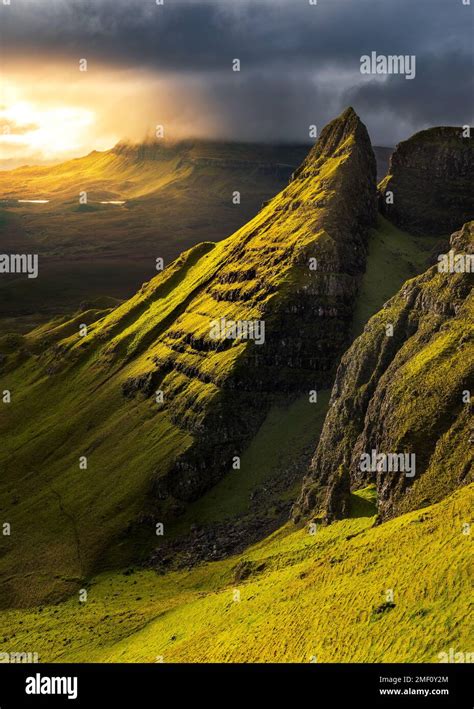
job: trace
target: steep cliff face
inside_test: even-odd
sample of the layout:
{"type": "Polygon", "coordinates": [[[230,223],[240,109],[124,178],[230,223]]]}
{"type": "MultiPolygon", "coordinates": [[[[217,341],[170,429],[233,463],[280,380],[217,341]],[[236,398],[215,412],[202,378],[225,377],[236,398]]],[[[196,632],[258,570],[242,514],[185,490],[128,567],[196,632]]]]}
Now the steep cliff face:
{"type": "MultiPolygon", "coordinates": [[[[131,376],[123,388],[128,397],[140,390],[149,396],[158,387],[164,394],[164,407],[174,423],[186,429],[194,438],[194,443],[176,462],[167,475],[156,476],[155,493],[160,500],[193,500],[231,469],[234,456],[240,456],[250,438],[259,428],[275,395],[289,395],[329,386],[337,360],[347,344],[354,303],[360,275],[364,269],[368,229],[375,220],[375,162],[366,129],[351,108],[327,126],[286,189],[270,202],[255,219],[226,242],[210,268],[202,269],[205,276],[168,327],[156,337],[156,324],[145,334],[146,313],[126,330],[127,358],[135,357],[147,343],[147,361],[141,363],[139,374],[131,376]],[[266,331],[262,342],[210,336],[213,322],[263,322],[266,331]],[[132,335],[140,332],[140,345],[132,335]]],[[[120,311],[114,315],[114,327],[120,327],[120,311]]],[[[112,345],[121,351],[121,334],[112,345]]],[[[104,321],[101,331],[107,333],[108,322],[104,321]]]]}
{"type": "Polygon", "coordinates": [[[405,512],[437,502],[473,479],[472,452],[469,417],[472,413],[471,395],[474,378],[474,304],[473,287],[474,222],[470,222],[451,237],[451,252],[442,257],[439,263],[420,276],[406,282],[401,290],[369,323],[341,360],[332,394],[328,413],[318,447],[300,497],[293,513],[295,520],[314,515],[330,521],[350,514],[349,498],[351,490],[373,483],[377,486],[379,519],[383,520],[405,512]],[[390,458],[396,454],[409,454],[410,458],[390,458]],[[373,451],[386,457],[373,459],[373,451]]]}
{"type": "Polygon", "coordinates": [[[419,132],[397,146],[391,158],[388,174],[379,185],[379,204],[381,213],[399,227],[413,234],[430,235],[450,234],[468,221],[474,218],[474,186],[472,178],[474,170],[474,138],[466,136],[461,127],[438,127],[419,132]]]}
{"type": "Polygon", "coordinates": [[[235,458],[242,455],[275,401],[288,404],[300,393],[329,386],[336,365],[348,342],[356,291],[365,266],[367,233],[376,216],[375,161],[366,129],[351,108],[325,128],[319,140],[286,188],[267,204],[254,219],[224,242],[199,244],[182,255],[130,299],[111,311],[80,311],[72,320],[60,319],[25,336],[16,348],[0,339],[1,389],[12,391],[12,402],[0,410],[0,427],[7,443],[0,453],[4,474],[0,484],[5,513],[17,531],[14,547],[1,539],[0,567],[4,572],[3,598],[16,604],[57,597],[81,582],[113,548],[114,561],[137,557],[156,543],[155,524],[176,519],[189,501],[195,500],[227,474],[235,474],[235,458]],[[254,339],[215,334],[215,323],[258,323],[254,339]],[[43,570],[42,584],[25,584],[23,576],[43,570]],[[22,480],[21,497],[16,493],[19,475],[22,480]]]}

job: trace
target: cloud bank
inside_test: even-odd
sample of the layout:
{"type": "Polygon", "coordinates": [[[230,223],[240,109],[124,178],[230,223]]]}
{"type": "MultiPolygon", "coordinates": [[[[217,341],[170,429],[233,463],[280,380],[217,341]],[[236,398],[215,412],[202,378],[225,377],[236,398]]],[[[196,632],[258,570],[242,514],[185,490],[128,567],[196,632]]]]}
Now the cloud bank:
{"type": "Polygon", "coordinates": [[[309,125],[322,126],[350,103],[362,117],[375,144],[392,145],[418,130],[432,125],[472,123],[473,63],[472,46],[473,8],[458,0],[320,0],[313,6],[306,0],[164,0],[161,6],[154,0],[11,0],[11,6],[0,7],[2,67],[6,79],[31,92],[31,87],[52,102],[54,92],[67,93],[69,101],[86,108],[93,97],[98,123],[106,135],[139,139],[163,122],[171,137],[193,136],[258,141],[307,141],[309,125]],[[374,51],[380,54],[415,55],[417,72],[413,82],[401,76],[361,75],[359,58],[374,51]],[[87,58],[88,73],[79,75],[78,61],[87,58]],[[241,72],[232,72],[232,61],[237,58],[241,61],[241,72]]]}

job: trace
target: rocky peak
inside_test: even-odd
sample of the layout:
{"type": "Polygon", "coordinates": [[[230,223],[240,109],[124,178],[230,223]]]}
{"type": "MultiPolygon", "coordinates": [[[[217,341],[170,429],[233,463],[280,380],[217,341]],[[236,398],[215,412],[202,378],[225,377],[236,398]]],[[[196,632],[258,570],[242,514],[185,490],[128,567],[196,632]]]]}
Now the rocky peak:
{"type": "Polygon", "coordinates": [[[474,171],[474,139],[466,134],[462,127],[436,127],[418,133],[398,145],[391,157],[388,175],[379,184],[379,206],[382,213],[397,226],[413,234],[426,235],[444,235],[452,232],[474,217],[474,184],[472,178],[474,171]]]}
{"type": "MultiPolygon", "coordinates": [[[[33,475],[24,475],[32,503],[27,516],[13,502],[13,522],[31,520],[21,543],[28,566],[55,580],[46,593],[59,594],[58,577],[86,578],[112,545],[114,554],[132,553],[132,539],[154,534],[155,523],[168,523],[225,476],[240,477],[234,462],[246,453],[272,408],[290,406],[298,397],[330,387],[338,360],[349,342],[357,286],[365,266],[369,228],[376,219],[375,161],[362,124],[350,113],[323,136],[308,162],[308,174],[302,172],[266,205],[253,219],[226,240],[197,246],[181,255],[135,295],[112,310],[78,313],[70,320],[55,322],[37,332],[13,359],[7,356],[6,388],[15,376],[15,415],[2,423],[2,431],[16,436],[17,421],[25,420],[24,444],[12,464],[8,451],[3,460],[11,478],[30,470],[40,438],[42,454],[33,475]],[[252,339],[232,334],[233,323],[259,325],[252,339]],[[56,538],[71,546],[60,566],[50,547],[56,538]],[[46,400],[50,414],[46,425],[42,417],[32,416],[30,390],[33,379],[37,411],[42,411],[46,400]],[[91,455],[91,475],[85,475],[71,460],[91,455]],[[40,539],[32,527],[47,505],[49,524],[42,526],[40,539]],[[74,523],[75,534],[64,542],[64,508],[74,523]],[[230,324],[229,337],[215,332],[213,322],[230,324]],[[79,323],[88,323],[87,337],[78,337],[79,323]],[[102,530],[91,540],[91,530],[102,530]],[[75,547],[77,536],[85,542],[75,547]],[[76,392],[72,401],[65,392],[76,392]]],[[[241,544],[240,534],[235,534],[233,544],[241,544]]]]}
{"type": "MultiPolygon", "coordinates": [[[[141,341],[147,342],[147,358],[123,388],[128,397],[141,390],[148,394],[159,384],[165,393],[165,407],[173,422],[193,435],[193,443],[166,475],[158,476],[155,488],[158,499],[194,499],[228,471],[232,456],[240,454],[261,425],[276,395],[290,397],[317,387],[326,389],[332,380],[336,363],[349,341],[351,319],[360,276],[364,272],[368,231],[376,219],[376,163],[365,127],[351,108],[322,130],[321,137],[291,181],[252,221],[202,260],[203,278],[161,331],[145,311],[154,304],[153,289],[161,292],[161,276],[147,286],[147,306],[135,323],[125,329],[126,338],[135,344],[128,352],[130,359],[141,359],[141,341]],[[210,322],[265,321],[265,342],[210,339],[210,322]],[[310,269],[310,258],[318,265],[310,269]]],[[[123,352],[120,333],[108,351],[123,352]]],[[[115,331],[120,330],[120,311],[112,316],[115,331]]],[[[128,308],[123,306],[124,320],[130,322],[128,308]]],[[[107,318],[101,331],[108,331],[107,318]]]]}

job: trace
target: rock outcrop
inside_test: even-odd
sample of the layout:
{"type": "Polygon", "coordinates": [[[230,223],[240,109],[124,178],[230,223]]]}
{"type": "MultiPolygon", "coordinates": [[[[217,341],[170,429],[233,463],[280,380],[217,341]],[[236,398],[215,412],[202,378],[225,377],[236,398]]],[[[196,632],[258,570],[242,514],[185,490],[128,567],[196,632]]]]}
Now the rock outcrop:
{"type": "Polygon", "coordinates": [[[300,497],[293,510],[294,521],[315,516],[329,522],[350,514],[350,491],[373,483],[377,486],[379,520],[385,520],[396,515],[437,502],[473,479],[471,414],[474,373],[474,275],[474,221],[452,235],[450,252],[439,257],[439,262],[423,274],[406,282],[402,288],[367,325],[363,333],[344,355],[339,366],[323,431],[300,497]],[[416,457],[404,460],[415,463],[408,471],[398,458],[399,465],[390,465],[388,455],[406,454],[416,457]],[[378,460],[378,469],[366,464],[373,451],[386,457],[378,460]]]}
{"type": "MultiPolygon", "coordinates": [[[[61,318],[28,334],[15,353],[7,341],[1,366],[1,389],[14,392],[12,405],[2,408],[1,431],[8,443],[0,452],[5,515],[22,536],[0,550],[0,575],[4,569],[3,599],[27,604],[42,598],[54,599],[71,590],[101,564],[123,563],[156,544],[155,525],[169,527],[186,508],[226,475],[238,475],[238,458],[244,455],[271,408],[290,405],[301,394],[330,387],[338,361],[349,342],[355,298],[366,261],[368,233],[376,218],[376,164],[366,129],[351,108],[323,129],[321,136],[291,180],[251,221],[223,242],[206,242],[187,250],[128,300],[112,310],[77,312],[72,319],[61,318]],[[10,568],[40,571],[50,581],[35,586],[11,579],[10,568]],[[215,330],[221,324],[258,328],[247,339],[215,330]],[[18,477],[22,480],[21,501],[15,492],[18,477]]],[[[231,543],[241,544],[241,530],[231,543]]]]}
{"type": "Polygon", "coordinates": [[[422,131],[399,144],[391,157],[388,175],[381,182],[379,188],[379,205],[381,213],[400,228],[416,235],[448,235],[474,217],[474,140],[460,127],[438,127],[422,131]]]}
{"type": "MultiPolygon", "coordinates": [[[[194,290],[170,325],[158,335],[153,327],[146,339],[149,363],[127,383],[130,392],[142,389],[149,396],[157,387],[164,392],[164,406],[174,423],[190,433],[194,441],[166,474],[156,474],[155,495],[161,501],[193,501],[230,470],[235,456],[240,456],[263,421],[276,396],[291,396],[330,386],[339,357],[348,345],[354,302],[365,261],[368,232],[376,217],[375,161],[367,131],[351,108],[324,129],[320,138],[287,187],[268,204],[253,221],[224,243],[200,286],[194,290]],[[264,322],[264,342],[231,338],[211,338],[212,322],[264,322]]],[[[137,331],[142,328],[142,320],[136,322],[137,331]]]]}

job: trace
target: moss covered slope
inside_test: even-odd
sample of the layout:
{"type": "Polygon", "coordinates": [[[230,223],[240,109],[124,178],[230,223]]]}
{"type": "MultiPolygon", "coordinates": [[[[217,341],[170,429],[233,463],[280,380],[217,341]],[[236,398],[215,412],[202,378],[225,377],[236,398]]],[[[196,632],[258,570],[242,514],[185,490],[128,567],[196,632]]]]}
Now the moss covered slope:
{"type": "Polygon", "coordinates": [[[369,323],[341,360],[330,402],[329,411],[312,465],[293,515],[298,519],[302,515],[320,514],[329,519],[347,515],[351,489],[372,482],[377,483],[379,519],[383,519],[439,501],[458,487],[472,481],[473,469],[470,429],[471,399],[474,368],[474,325],[473,274],[469,271],[474,247],[474,223],[470,222],[451,237],[452,256],[457,258],[458,272],[442,272],[437,265],[407,283],[369,323]],[[415,456],[415,469],[408,472],[383,469],[367,471],[361,457],[374,451],[380,454],[409,454],[415,456]]]}
{"type": "Polygon", "coordinates": [[[2,513],[14,532],[1,540],[2,603],[32,603],[44,598],[55,598],[78,587],[111,553],[115,564],[144,554],[156,540],[155,523],[171,520],[231,470],[234,456],[242,457],[273,406],[287,404],[304,392],[329,386],[337,360],[349,339],[355,296],[365,260],[368,231],[375,218],[375,162],[366,129],[351,108],[328,126],[289,185],[243,228],[224,242],[200,244],[180,257],[129,300],[112,311],[101,313],[95,308],[77,314],[73,320],[60,319],[21,338],[16,347],[4,341],[0,388],[11,392],[11,402],[0,408],[0,428],[6,443],[0,452],[2,513]],[[264,345],[242,340],[214,340],[209,334],[213,319],[264,320],[267,332],[264,345]],[[309,259],[317,259],[318,269],[312,272],[309,259]]]}

